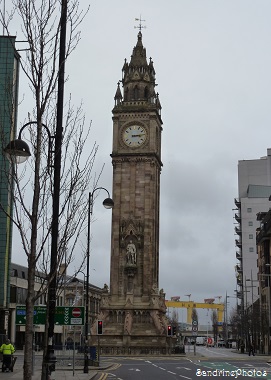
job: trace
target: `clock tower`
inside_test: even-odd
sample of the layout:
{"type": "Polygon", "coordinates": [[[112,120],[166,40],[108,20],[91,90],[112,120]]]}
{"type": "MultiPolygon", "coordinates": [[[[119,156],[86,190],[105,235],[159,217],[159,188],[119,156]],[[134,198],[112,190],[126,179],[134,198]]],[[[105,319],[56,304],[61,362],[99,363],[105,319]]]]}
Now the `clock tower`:
{"type": "MultiPolygon", "coordinates": [[[[113,191],[114,207],[112,211],[112,231],[111,250],[110,287],[105,286],[101,306],[101,311],[98,319],[103,321],[103,333],[100,339],[100,346],[106,348],[115,354],[120,348],[122,353],[136,352],[144,347],[148,349],[155,349],[160,353],[167,348],[167,325],[165,301],[165,296],[163,289],[159,289],[159,222],[160,200],[160,175],[162,166],[161,157],[161,136],[162,130],[161,107],[158,94],[155,90],[156,83],[154,66],[151,58],[147,61],[146,50],[143,46],[141,28],[130,61],[125,60],[122,70],[122,80],[118,83],[115,98],[115,105],[113,109],[113,149],[111,154],[113,169],[113,191]]],[[[97,334],[97,328],[93,325],[93,334],[97,334]]]]}

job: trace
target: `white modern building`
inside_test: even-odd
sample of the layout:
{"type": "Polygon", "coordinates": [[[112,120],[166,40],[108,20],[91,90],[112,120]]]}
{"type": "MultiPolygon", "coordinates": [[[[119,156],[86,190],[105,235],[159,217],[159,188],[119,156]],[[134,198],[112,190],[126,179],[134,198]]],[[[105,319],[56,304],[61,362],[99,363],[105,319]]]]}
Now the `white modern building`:
{"type": "Polygon", "coordinates": [[[236,267],[237,289],[237,295],[241,300],[245,309],[258,298],[258,279],[256,239],[256,230],[260,225],[260,221],[257,220],[257,213],[268,211],[271,205],[269,198],[271,194],[271,148],[267,150],[267,155],[259,159],[247,160],[240,160],[238,163],[238,198],[235,199],[235,221],[236,245],[237,249],[236,254],[237,263],[236,267]]]}

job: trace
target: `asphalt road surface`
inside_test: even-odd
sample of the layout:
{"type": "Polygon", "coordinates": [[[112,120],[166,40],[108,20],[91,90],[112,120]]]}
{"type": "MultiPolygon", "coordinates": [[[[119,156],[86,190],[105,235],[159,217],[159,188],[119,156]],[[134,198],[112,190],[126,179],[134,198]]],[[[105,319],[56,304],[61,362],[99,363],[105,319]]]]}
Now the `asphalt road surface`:
{"type": "Polygon", "coordinates": [[[114,363],[113,366],[98,374],[95,380],[164,380],[184,379],[193,380],[209,377],[213,377],[220,380],[225,380],[226,378],[237,379],[266,379],[271,380],[271,363],[267,363],[268,357],[260,356],[250,357],[246,354],[240,354],[227,349],[215,348],[197,347],[195,356],[191,350],[186,356],[180,357],[168,357],[123,358],[116,357],[109,360],[114,363]]]}

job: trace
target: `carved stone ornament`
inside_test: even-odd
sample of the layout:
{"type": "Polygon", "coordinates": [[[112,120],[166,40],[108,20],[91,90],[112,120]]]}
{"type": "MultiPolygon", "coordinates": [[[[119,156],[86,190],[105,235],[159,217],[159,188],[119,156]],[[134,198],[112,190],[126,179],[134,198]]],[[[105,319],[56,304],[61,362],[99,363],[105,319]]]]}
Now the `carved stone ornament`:
{"type": "Polygon", "coordinates": [[[136,248],[143,248],[144,228],[144,224],[140,221],[135,221],[132,219],[126,220],[124,218],[120,224],[120,247],[123,248],[127,248],[132,235],[132,241],[136,246],[136,248]]]}

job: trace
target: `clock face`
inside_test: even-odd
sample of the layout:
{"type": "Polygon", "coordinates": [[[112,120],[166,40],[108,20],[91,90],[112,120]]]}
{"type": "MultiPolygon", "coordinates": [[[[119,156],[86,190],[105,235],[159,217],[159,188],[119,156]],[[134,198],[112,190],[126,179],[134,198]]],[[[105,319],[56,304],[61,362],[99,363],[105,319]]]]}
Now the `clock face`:
{"type": "Polygon", "coordinates": [[[146,141],[147,135],[145,128],[141,126],[137,125],[132,125],[130,126],[125,128],[122,135],[124,143],[128,146],[131,147],[138,147],[140,146],[146,141]]]}

